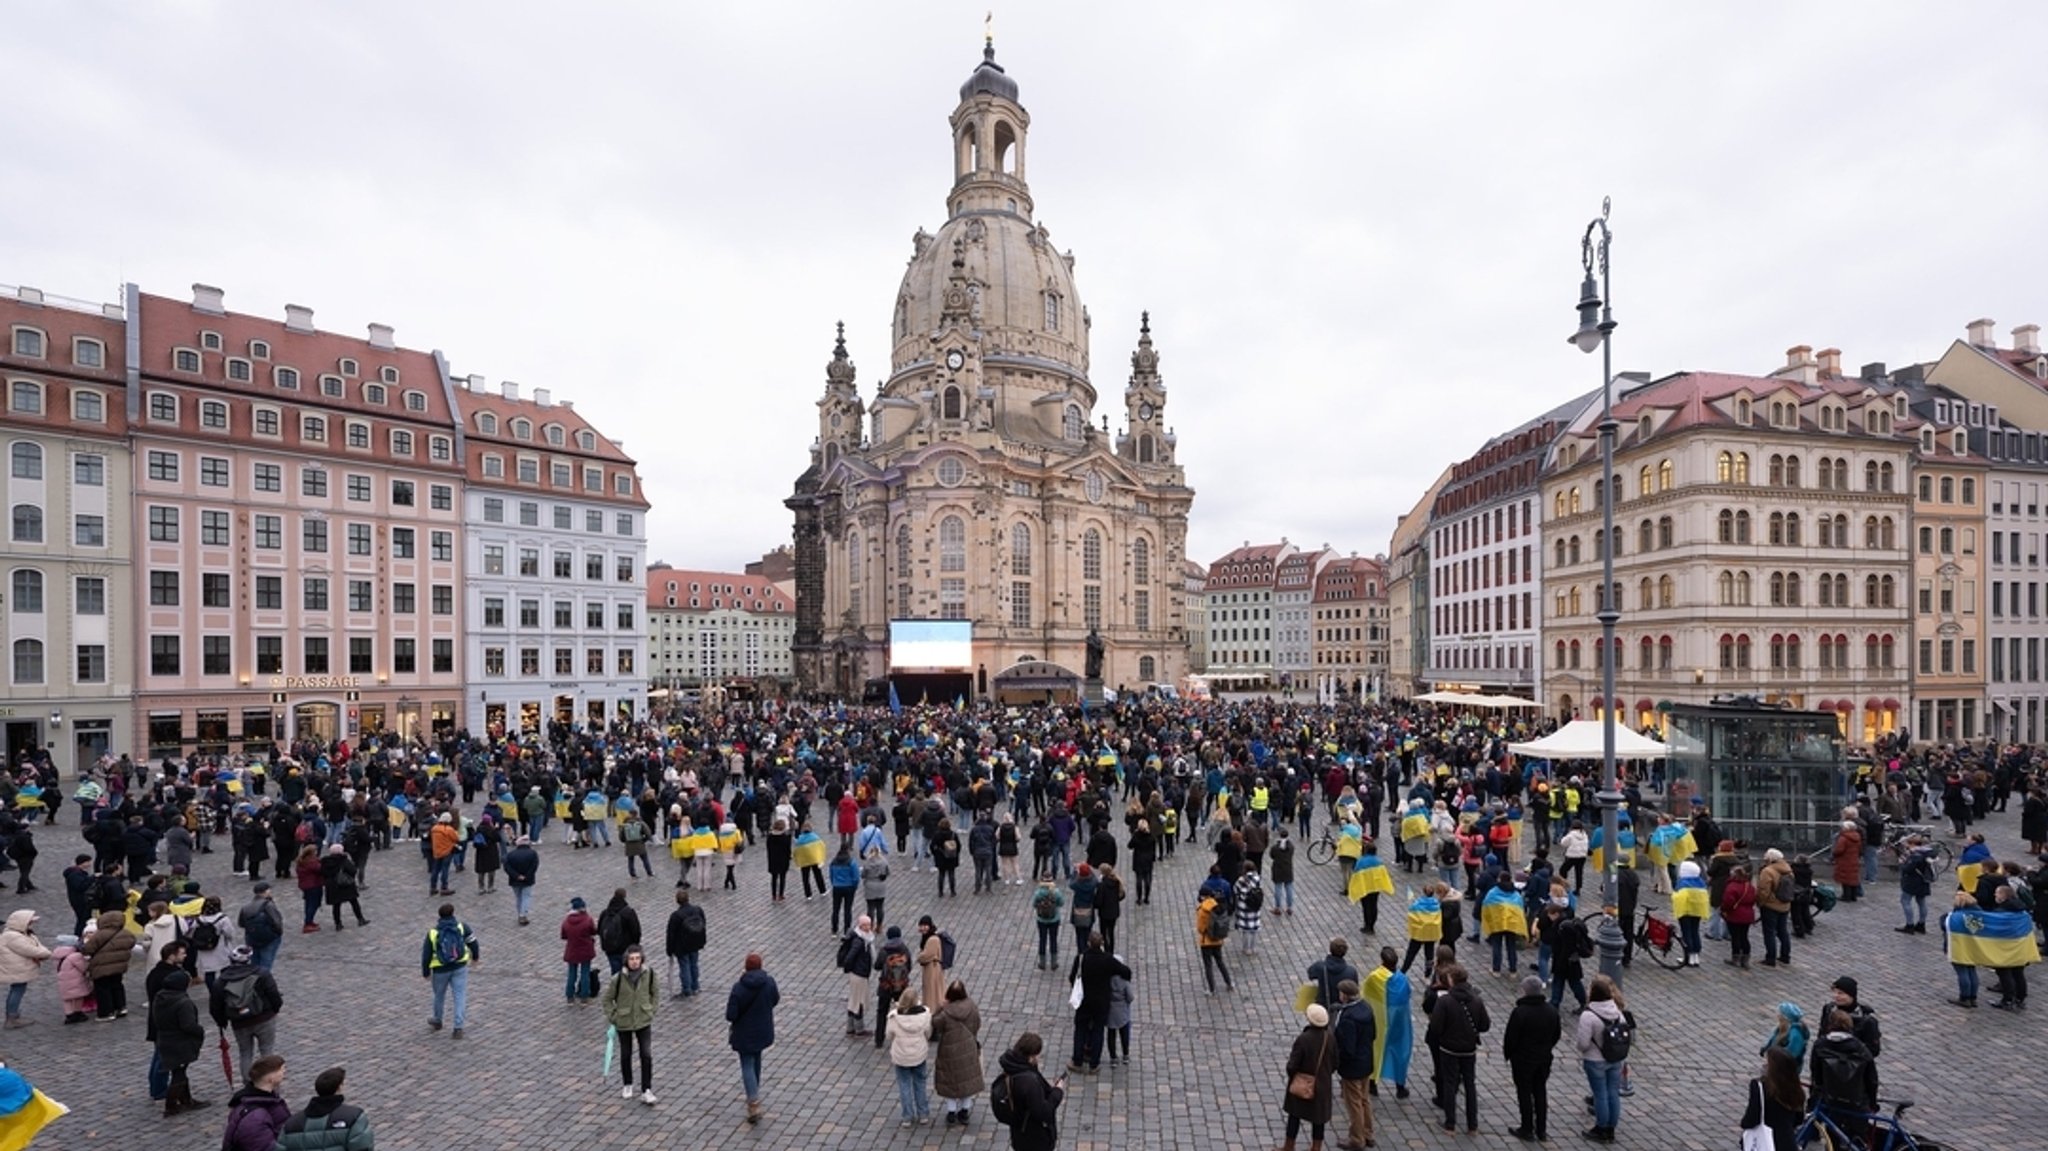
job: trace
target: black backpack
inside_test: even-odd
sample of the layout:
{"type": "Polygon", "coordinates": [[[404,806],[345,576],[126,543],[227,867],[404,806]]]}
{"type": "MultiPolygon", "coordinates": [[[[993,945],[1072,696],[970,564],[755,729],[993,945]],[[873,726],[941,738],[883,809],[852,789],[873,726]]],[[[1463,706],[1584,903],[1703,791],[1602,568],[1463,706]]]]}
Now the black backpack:
{"type": "Polygon", "coordinates": [[[209,952],[215,950],[221,943],[220,933],[216,924],[204,919],[199,919],[194,924],[189,933],[185,936],[194,951],[209,952]]]}
{"type": "Polygon", "coordinates": [[[1241,899],[1241,906],[1244,911],[1251,914],[1257,914],[1263,909],[1263,885],[1255,885],[1248,888],[1244,893],[1241,899]]]}
{"type": "Polygon", "coordinates": [[[991,1113],[998,1122],[1006,1126],[1015,1124],[1017,1118],[1010,1088],[1011,1076],[1007,1073],[998,1077],[990,1086],[990,1103],[991,1113]]]}
{"type": "Polygon", "coordinates": [[[1635,1027],[1633,1020],[1625,1013],[1611,1020],[1604,1020],[1599,1039],[1599,1047],[1603,1060],[1609,1063],[1620,1063],[1627,1059],[1631,1049],[1635,1027]]]}
{"type": "Polygon", "coordinates": [[[598,924],[599,937],[602,948],[607,954],[616,954],[622,952],[626,945],[623,927],[623,914],[617,909],[608,907],[600,916],[598,924]]]}

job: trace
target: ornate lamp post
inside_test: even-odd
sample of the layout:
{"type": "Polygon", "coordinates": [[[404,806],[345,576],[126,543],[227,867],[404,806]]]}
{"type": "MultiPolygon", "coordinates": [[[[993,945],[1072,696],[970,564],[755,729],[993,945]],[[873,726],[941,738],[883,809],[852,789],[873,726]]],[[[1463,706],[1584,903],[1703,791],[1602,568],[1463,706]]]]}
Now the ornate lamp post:
{"type": "MultiPolygon", "coordinates": [[[[1604,907],[1618,907],[1619,809],[1622,799],[1617,780],[1615,718],[1615,683],[1616,629],[1620,615],[1615,589],[1614,568],[1614,451],[1618,426],[1613,414],[1611,334],[1617,325],[1612,315],[1609,259],[1612,234],[1607,224],[1612,201],[1603,199],[1602,213],[1588,223],[1582,238],[1583,281],[1579,305],[1579,326],[1568,341],[1585,353],[1602,352],[1602,417],[1598,426],[1602,474],[1598,483],[1603,514],[1602,583],[1597,617],[1602,627],[1601,681],[1603,754],[1600,790],[1597,794],[1604,848],[1602,898],[1604,907]]],[[[1620,984],[1624,926],[1609,915],[1602,921],[1598,941],[1601,971],[1620,984]]]]}

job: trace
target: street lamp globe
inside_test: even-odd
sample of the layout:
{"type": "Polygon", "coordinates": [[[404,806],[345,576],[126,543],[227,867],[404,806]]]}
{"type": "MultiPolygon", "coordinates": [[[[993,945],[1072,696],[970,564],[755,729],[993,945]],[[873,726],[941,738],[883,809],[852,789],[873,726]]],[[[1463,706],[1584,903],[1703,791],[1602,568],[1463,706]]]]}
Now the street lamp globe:
{"type": "Polygon", "coordinates": [[[1600,311],[1602,304],[1599,288],[1592,273],[1589,269],[1582,285],[1582,293],[1578,308],[1581,319],[1577,330],[1567,340],[1584,352],[1589,354],[1596,350],[1606,337],[1600,321],[1600,311]]]}

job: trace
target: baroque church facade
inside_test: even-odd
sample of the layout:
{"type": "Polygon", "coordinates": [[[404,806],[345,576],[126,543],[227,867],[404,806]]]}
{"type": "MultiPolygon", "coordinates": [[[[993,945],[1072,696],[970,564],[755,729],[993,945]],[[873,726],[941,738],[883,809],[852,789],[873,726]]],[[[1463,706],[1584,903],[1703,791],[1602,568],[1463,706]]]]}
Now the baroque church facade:
{"type": "Polygon", "coordinates": [[[1025,181],[1029,116],[989,45],[949,120],[954,175],[944,223],[932,234],[920,228],[894,304],[890,369],[865,405],[842,329],[827,370],[810,464],[785,502],[794,515],[797,609],[791,655],[800,691],[858,698],[867,682],[887,676],[890,619],[971,620],[975,692],[1001,687],[1004,670],[1052,664],[1079,677],[1091,632],[1102,637],[1104,682],[1110,686],[1176,681],[1186,671],[1183,558],[1191,500],[1166,413],[1167,396],[1147,317],[1142,318],[1123,396],[1123,429],[1112,436],[1089,372],[1090,317],[1075,288],[1073,255],[1055,250],[1025,181]]]}

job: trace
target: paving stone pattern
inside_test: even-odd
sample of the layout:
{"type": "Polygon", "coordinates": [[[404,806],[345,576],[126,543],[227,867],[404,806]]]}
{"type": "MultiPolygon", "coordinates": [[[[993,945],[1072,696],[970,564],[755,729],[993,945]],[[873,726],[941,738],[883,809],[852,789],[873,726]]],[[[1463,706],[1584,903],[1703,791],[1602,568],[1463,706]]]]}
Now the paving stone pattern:
{"type": "MultiPolygon", "coordinates": [[[[458,912],[478,933],[484,960],[472,975],[467,1038],[428,1030],[430,992],[417,967],[421,941],[435,916],[416,842],[372,855],[363,900],[371,925],[299,935],[297,890],[286,880],[277,889],[290,929],[275,970],[287,1003],[278,1023],[290,1101],[302,1105],[320,1068],[348,1067],[347,1097],[370,1112],[380,1148],[657,1148],[840,1148],[1007,1147],[982,1097],[969,1127],[900,1128],[891,1068],[872,1042],[844,1037],[844,988],[828,927],[829,898],[803,899],[798,875],[784,904],[771,904],[761,850],[743,858],[739,891],[698,893],[710,921],[700,997],[662,1001],[654,1028],[656,1105],[620,1099],[617,1075],[601,1076],[604,1021],[596,1006],[566,1006],[557,927],[572,895],[599,909],[615,886],[626,886],[658,956],[677,869],[664,859],[655,878],[627,881],[620,849],[571,850],[550,826],[531,927],[517,927],[509,891],[478,895],[472,875],[455,875],[458,912]],[[781,988],[776,1044],[765,1056],[766,1119],[747,1126],[736,1060],[726,1044],[724,999],[748,951],[758,951],[781,988]]],[[[1635,1094],[1624,1101],[1620,1144],[1666,1151],[1723,1151],[1736,1145],[1746,1082],[1782,999],[1815,1012],[1836,975],[1853,974],[1884,1023],[1884,1093],[1917,1097],[1915,1127],[1956,1147],[1987,1151],[2043,1147],[2048,1098],[2039,1088],[2048,1000],[2026,1015],[1950,1007],[1955,984],[1936,935],[1899,935],[1896,887],[1885,877],[1862,903],[1841,903],[1783,969],[1732,970],[1711,942],[1704,967],[1673,973],[1639,960],[1628,973],[1626,995],[1643,1024],[1631,1064],[1635,1094]]],[[[1255,955],[1244,955],[1242,932],[1227,943],[1235,993],[1203,995],[1191,903],[1209,856],[1187,843],[1158,872],[1153,906],[1126,906],[1118,943],[1135,971],[1134,1063],[1072,1080],[1061,1120],[1063,1148],[1260,1148],[1280,1142],[1285,1055],[1300,1026],[1291,995],[1332,934],[1347,934],[1362,970],[1381,944],[1403,944],[1399,906],[1383,907],[1377,939],[1361,936],[1357,908],[1342,898],[1340,866],[1313,867],[1297,856],[1299,913],[1278,917],[1269,900],[1255,955]]],[[[49,1147],[217,1148],[227,1091],[212,1044],[192,1072],[196,1091],[216,1106],[167,1121],[147,1096],[139,962],[128,977],[134,1011],[123,1021],[63,1026],[52,975],[32,983],[24,1010],[34,1027],[0,1033],[0,1056],[74,1111],[43,1137],[49,1147]]],[[[1026,1028],[1046,1036],[1048,1069],[1063,1065],[1071,1040],[1064,932],[1061,972],[1036,971],[1028,885],[974,896],[968,867],[959,897],[934,898],[934,876],[899,865],[890,886],[889,917],[906,928],[927,912],[960,943],[957,969],[982,1011],[985,1066],[1026,1028]]],[[[1443,1132],[1427,1102],[1427,1057],[1417,1042],[1415,1097],[1375,1101],[1379,1148],[1517,1148],[1513,1091],[1498,1046],[1514,987],[1480,970],[1474,980],[1496,1020],[1478,1069],[1483,1130],[1476,1136],[1443,1132]]],[[[40,891],[27,896],[51,938],[70,922],[59,875],[77,835],[69,813],[41,835],[40,891]]],[[[1567,1048],[1552,1079],[1552,1144],[1580,1144],[1584,1079],[1567,1048]]],[[[228,854],[200,856],[197,876],[235,908],[250,883],[227,875],[228,854]]],[[[2016,852],[2017,808],[1989,823],[1994,851],[2016,852]]]]}

